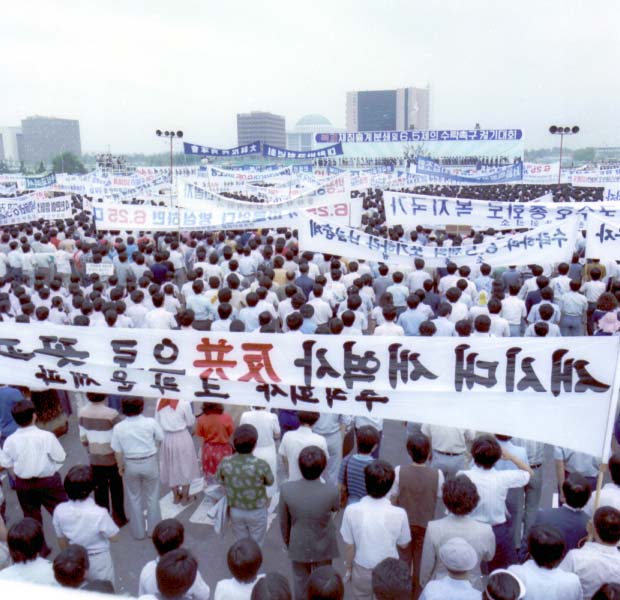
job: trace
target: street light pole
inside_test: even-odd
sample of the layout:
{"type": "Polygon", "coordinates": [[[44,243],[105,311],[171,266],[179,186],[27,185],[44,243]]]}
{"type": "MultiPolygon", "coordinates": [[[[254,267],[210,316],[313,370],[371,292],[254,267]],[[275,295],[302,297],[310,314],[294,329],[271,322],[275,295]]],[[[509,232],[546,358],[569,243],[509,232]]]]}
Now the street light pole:
{"type": "Polygon", "coordinates": [[[175,138],[180,139],[183,137],[183,131],[179,130],[177,131],[167,130],[163,131],[158,129],[155,133],[159,137],[164,137],[169,138],[170,144],[170,207],[172,207],[172,196],[173,174],[173,141],[175,138]]]}
{"type": "Polygon", "coordinates": [[[553,135],[560,135],[560,153],[558,175],[558,186],[561,182],[562,157],[563,155],[563,139],[564,135],[573,135],[578,134],[580,130],[579,126],[568,127],[562,126],[557,126],[553,125],[549,127],[549,133],[553,135]]]}

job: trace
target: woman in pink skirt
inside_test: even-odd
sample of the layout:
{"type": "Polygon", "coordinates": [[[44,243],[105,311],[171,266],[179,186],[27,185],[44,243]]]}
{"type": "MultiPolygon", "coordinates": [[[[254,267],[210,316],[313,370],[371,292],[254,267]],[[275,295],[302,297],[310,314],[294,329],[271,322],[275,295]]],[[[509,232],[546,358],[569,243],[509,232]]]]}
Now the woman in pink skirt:
{"type": "Polygon", "coordinates": [[[219,464],[224,457],[232,455],[232,448],[230,442],[230,438],[234,430],[234,423],[230,415],[225,413],[221,404],[204,402],[203,407],[203,413],[198,419],[196,435],[203,438],[202,457],[203,471],[208,483],[212,483],[219,464]]]}
{"type": "Polygon", "coordinates": [[[155,418],[164,431],[164,439],[160,453],[160,475],[162,483],[172,489],[175,504],[188,504],[195,500],[195,496],[189,497],[189,490],[191,482],[200,477],[197,457],[192,438],[189,430],[195,425],[195,420],[190,403],[186,401],[161,398],[158,403],[155,418]]]}

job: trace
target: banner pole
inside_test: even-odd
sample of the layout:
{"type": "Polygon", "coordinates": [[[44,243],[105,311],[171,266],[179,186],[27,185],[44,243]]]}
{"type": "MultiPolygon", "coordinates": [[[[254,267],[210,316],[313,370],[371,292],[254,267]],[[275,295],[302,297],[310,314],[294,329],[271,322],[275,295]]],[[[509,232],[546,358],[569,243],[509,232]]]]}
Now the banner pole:
{"type": "Polygon", "coordinates": [[[604,476],[604,467],[609,459],[611,447],[611,436],[616,416],[618,401],[620,381],[620,347],[617,352],[616,365],[612,387],[612,396],[610,400],[610,404],[608,414],[601,457],[594,500],[594,512],[597,510],[604,476]]]}

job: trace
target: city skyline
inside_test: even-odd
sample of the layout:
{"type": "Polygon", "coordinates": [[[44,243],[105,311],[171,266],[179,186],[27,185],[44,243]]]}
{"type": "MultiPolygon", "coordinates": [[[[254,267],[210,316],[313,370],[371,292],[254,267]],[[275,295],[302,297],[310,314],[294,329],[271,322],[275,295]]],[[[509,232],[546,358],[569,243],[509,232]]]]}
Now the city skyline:
{"type": "Polygon", "coordinates": [[[37,0],[4,6],[0,37],[5,56],[12,56],[3,67],[5,100],[0,107],[0,127],[16,125],[28,113],[80,120],[83,152],[148,153],[165,151],[165,144],[153,134],[157,128],[182,129],[186,140],[215,147],[236,146],[236,113],[263,111],[283,115],[290,125],[306,114],[322,114],[337,128],[345,127],[346,91],[431,86],[431,129],[502,128],[523,128],[525,148],[552,147],[559,141],[546,133],[550,124],[581,126],[580,134],[567,141],[567,147],[620,146],[620,131],[616,98],[620,92],[620,80],[613,74],[620,55],[613,23],[620,17],[620,5],[607,0],[597,11],[579,0],[543,3],[527,0],[514,6],[484,0],[431,2],[419,5],[397,0],[385,5],[367,1],[330,3],[320,0],[309,8],[280,1],[226,4],[185,0],[173,8],[160,0],[126,3],[114,0],[102,5],[61,0],[53,5],[37,0]],[[45,34],[53,22],[54,36],[45,34]]]}

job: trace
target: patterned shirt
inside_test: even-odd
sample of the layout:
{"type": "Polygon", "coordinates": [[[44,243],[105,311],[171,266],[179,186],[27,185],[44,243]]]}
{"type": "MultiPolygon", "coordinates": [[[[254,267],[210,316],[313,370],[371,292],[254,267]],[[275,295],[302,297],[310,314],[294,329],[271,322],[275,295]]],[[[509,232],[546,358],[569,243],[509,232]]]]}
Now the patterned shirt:
{"type": "Polygon", "coordinates": [[[226,488],[227,499],[230,507],[246,510],[254,510],[266,506],[267,502],[266,486],[274,484],[274,476],[267,462],[248,454],[236,454],[222,459],[216,475],[218,482],[226,488]]]}

